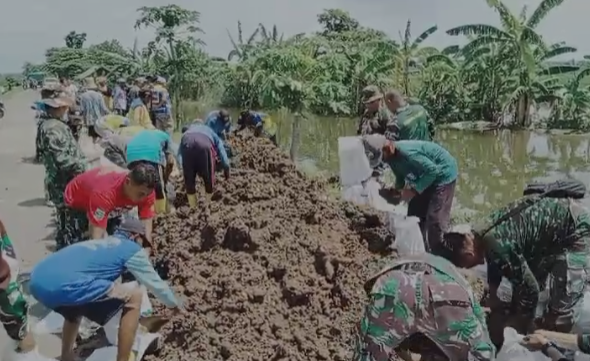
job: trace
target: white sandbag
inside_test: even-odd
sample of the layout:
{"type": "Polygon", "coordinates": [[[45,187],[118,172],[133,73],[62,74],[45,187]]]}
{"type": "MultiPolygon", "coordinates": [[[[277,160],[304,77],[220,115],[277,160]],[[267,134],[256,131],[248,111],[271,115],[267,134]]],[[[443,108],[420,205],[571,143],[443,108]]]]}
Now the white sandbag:
{"type": "Polygon", "coordinates": [[[496,359],[498,361],[550,361],[550,359],[545,356],[540,352],[531,352],[521,345],[520,344],[524,336],[519,334],[512,328],[504,328],[504,341],[502,349],[498,353],[496,359]]]}
{"type": "MultiPolygon", "coordinates": [[[[61,334],[63,329],[64,318],[59,314],[52,311],[45,317],[36,324],[33,331],[36,334],[61,334]]],[[[86,318],[82,318],[79,330],[79,335],[81,339],[85,340],[95,335],[100,326],[86,318]]]]}
{"type": "Polygon", "coordinates": [[[586,290],[583,300],[579,308],[576,316],[577,319],[574,325],[572,332],[577,334],[584,333],[590,333],[590,290],[586,290]]]}
{"type": "MultiPolygon", "coordinates": [[[[106,337],[110,344],[114,345],[118,345],[118,332],[120,321],[122,315],[122,311],[120,311],[106,323],[104,327],[104,330],[106,337]]],[[[143,295],[142,299],[141,310],[140,308],[141,316],[144,317],[151,316],[153,313],[153,308],[148,296],[147,289],[143,286],[141,286],[143,295]]],[[[124,286],[133,287],[137,287],[137,281],[132,281],[134,282],[125,283],[124,286]]],[[[138,330],[138,334],[148,333],[141,330],[138,330]]],[[[136,335],[136,344],[139,340],[136,335]]]]}
{"type": "Polygon", "coordinates": [[[390,213],[389,216],[390,222],[389,226],[391,231],[395,234],[395,239],[394,248],[396,249],[399,256],[406,256],[422,254],[425,252],[424,240],[419,225],[419,218],[415,217],[411,217],[390,213]]]}
{"type": "Polygon", "coordinates": [[[39,353],[37,348],[29,352],[25,353],[16,352],[15,350],[18,348],[18,343],[13,340],[9,340],[5,347],[4,352],[0,361],[56,361],[56,360],[44,356],[39,353]]]}
{"type": "Polygon", "coordinates": [[[345,187],[342,191],[342,196],[344,200],[348,201],[360,206],[369,206],[375,209],[386,212],[396,212],[396,206],[389,203],[378,193],[382,186],[374,179],[370,179],[362,184],[345,187]]]}
{"type": "Polygon", "coordinates": [[[345,188],[351,186],[358,185],[362,182],[370,178],[372,171],[368,158],[367,158],[361,138],[357,136],[347,137],[339,137],[338,142],[338,149],[340,169],[340,182],[345,188]]]}

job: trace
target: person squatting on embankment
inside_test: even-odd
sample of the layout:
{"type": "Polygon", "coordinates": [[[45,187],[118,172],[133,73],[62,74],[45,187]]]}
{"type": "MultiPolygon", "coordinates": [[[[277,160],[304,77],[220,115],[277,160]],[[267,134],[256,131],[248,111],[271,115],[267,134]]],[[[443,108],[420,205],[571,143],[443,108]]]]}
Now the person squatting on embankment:
{"type": "Polygon", "coordinates": [[[362,137],[365,150],[371,166],[375,167],[381,164],[387,164],[394,173],[396,181],[391,193],[409,202],[407,216],[418,216],[425,242],[426,250],[434,253],[442,246],[444,233],[448,230],[458,171],[457,163],[454,157],[443,147],[433,142],[413,140],[393,141],[380,134],[371,134],[362,137]]]}
{"type": "Polygon", "coordinates": [[[135,359],[135,355],[131,359],[133,343],[139,324],[143,291],[140,285],[144,286],[165,305],[176,312],[180,312],[181,303],[167,284],[159,276],[153,267],[146,252],[140,244],[148,244],[145,227],[141,221],[130,218],[124,221],[113,236],[81,242],[67,247],[50,255],[37,264],[31,273],[30,286],[31,293],[40,303],[64,317],[61,361],[74,361],[74,347],[82,316],[102,326],[122,310],[118,334],[117,356],[115,361],[127,361],[135,359]],[[128,270],[138,282],[136,286],[132,287],[116,282],[128,270]]]}
{"type": "Polygon", "coordinates": [[[495,348],[488,335],[484,311],[475,297],[470,285],[451,263],[439,257],[426,253],[422,255],[397,259],[371,278],[364,287],[370,299],[359,324],[354,357],[353,361],[387,361],[395,358],[397,348],[410,336],[421,333],[438,346],[438,354],[428,354],[428,360],[468,360],[489,361],[495,358],[495,348]]]}
{"type": "Polygon", "coordinates": [[[167,200],[166,191],[166,187],[169,177],[173,170],[175,165],[175,158],[174,151],[172,147],[172,140],[169,134],[159,130],[143,130],[132,137],[127,144],[126,151],[126,159],[129,170],[133,168],[138,164],[143,163],[153,166],[158,170],[158,180],[155,191],[156,198],[155,209],[158,214],[170,213],[172,207],[167,200]]]}
{"type": "Polygon", "coordinates": [[[574,310],[583,300],[588,280],[587,260],[590,255],[590,217],[586,209],[576,200],[569,198],[555,198],[538,195],[530,195],[513,202],[492,213],[470,231],[465,233],[452,232],[445,236],[447,248],[446,257],[459,267],[468,268],[487,262],[491,315],[489,324],[492,337],[497,346],[503,343],[503,329],[508,319],[510,325],[522,334],[536,327],[562,332],[571,332],[574,322],[574,310]],[[540,292],[544,290],[549,276],[553,280],[550,290],[550,301],[539,323],[533,325],[540,292]],[[496,296],[502,277],[507,278],[512,285],[513,294],[511,303],[505,303],[496,296]]]}
{"type": "Polygon", "coordinates": [[[205,189],[207,193],[213,193],[215,182],[215,174],[217,158],[218,155],[227,180],[230,175],[230,165],[227,153],[223,142],[213,130],[208,126],[197,123],[189,126],[185,126],[182,130],[183,134],[181,140],[178,152],[179,163],[182,167],[183,175],[189,206],[195,209],[196,205],[196,177],[198,176],[202,178],[205,184],[205,189]]]}
{"type": "Polygon", "coordinates": [[[73,179],[66,187],[64,198],[70,218],[76,220],[75,236],[76,240],[93,239],[100,239],[108,234],[112,234],[121,221],[123,214],[129,211],[134,207],[138,207],[138,215],[146,228],[145,238],[151,242],[154,212],[155,196],[154,190],[159,177],[158,170],[152,165],[137,162],[130,170],[116,167],[99,167],[89,170],[73,179]]]}

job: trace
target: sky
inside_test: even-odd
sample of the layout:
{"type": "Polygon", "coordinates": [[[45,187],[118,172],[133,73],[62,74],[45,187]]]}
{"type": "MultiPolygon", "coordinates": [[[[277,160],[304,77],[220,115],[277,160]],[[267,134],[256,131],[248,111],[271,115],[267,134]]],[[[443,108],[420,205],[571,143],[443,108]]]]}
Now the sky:
{"type": "MultiPolygon", "coordinates": [[[[438,25],[439,31],[429,38],[424,45],[442,47],[458,43],[459,39],[446,35],[445,30],[459,25],[479,23],[499,25],[497,14],[487,6],[485,0],[250,0],[246,1],[230,0],[176,0],[176,5],[201,12],[201,26],[205,32],[202,36],[209,54],[225,57],[232,48],[226,31],[236,35],[238,19],[242,22],[244,33],[249,35],[260,22],[268,28],[275,24],[286,35],[318,30],[316,15],[326,8],[339,8],[347,10],[363,25],[382,30],[397,39],[408,19],[411,19],[414,37],[432,25],[438,25]]],[[[63,46],[65,35],[72,30],[87,33],[87,44],[98,43],[115,37],[125,46],[132,47],[135,38],[143,45],[153,37],[148,30],[137,32],[132,28],[138,15],[137,9],[142,6],[158,6],[170,4],[165,0],[102,0],[98,1],[78,0],[17,0],[0,10],[0,73],[20,72],[23,63],[27,61],[35,63],[42,62],[45,49],[55,46],[63,46]]],[[[540,25],[538,29],[548,42],[566,41],[570,45],[578,48],[577,58],[590,53],[590,39],[583,26],[590,12],[590,0],[565,0],[563,5],[552,12],[540,25]]],[[[540,2],[539,0],[504,0],[517,14],[526,4],[530,14],[540,2]]]]}

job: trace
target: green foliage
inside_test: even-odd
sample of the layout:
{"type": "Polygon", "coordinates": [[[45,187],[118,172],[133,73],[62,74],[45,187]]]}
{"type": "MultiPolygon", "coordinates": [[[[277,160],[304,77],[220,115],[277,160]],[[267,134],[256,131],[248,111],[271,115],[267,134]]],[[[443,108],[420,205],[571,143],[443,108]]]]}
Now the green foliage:
{"type": "MultiPolygon", "coordinates": [[[[551,62],[556,56],[576,52],[574,48],[563,43],[547,44],[536,31],[538,25],[550,12],[561,4],[564,0],[545,0],[529,15],[525,9],[519,14],[512,14],[500,0],[485,0],[497,14],[501,25],[473,24],[461,25],[446,31],[448,35],[465,37],[469,40],[464,47],[454,46],[443,49],[425,46],[429,36],[438,31],[436,24],[414,35],[411,21],[407,21],[397,40],[391,39],[384,32],[365,27],[341,9],[327,9],[317,16],[322,31],[285,37],[274,24],[271,28],[260,23],[249,35],[244,34],[241,22],[237,23],[237,34],[228,33],[232,49],[226,59],[212,58],[202,50],[203,41],[198,37],[204,32],[199,26],[200,13],[173,5],[140,8],[135,28],[153,28],[156,36],[142,50],[136,44],[128,50],[115,39],[85,47],[86,34],[72,31],[65,37],[66,47],[47,49],[45,62],[41,68],[49,73],[73,77],[95,67],[105,68],[110,78],[154,74],[167,77],[174,102],[176,119],[193,118],[196,114],[182,114],[181,102],[185,100],[217,99],[216,104],[235,108],[274,109],[284,108],[299,114],[310,112],[325,115],[356,115],[362,113],[361,90],[368,85],[376,85],[383,89],[398,89],[422,103],[438,123],[461,121],[481,120],[524,127],[530,126],[533,120],[530,109],[542,103],[551,105],[551,115],[543,124],[552,127],[586,129],[590,123],[590,89],[584,79],[590,72],[583,66],[551,62]]],[[[41,67],[27,63],[23,68],[25,74],[41,67]]]]}

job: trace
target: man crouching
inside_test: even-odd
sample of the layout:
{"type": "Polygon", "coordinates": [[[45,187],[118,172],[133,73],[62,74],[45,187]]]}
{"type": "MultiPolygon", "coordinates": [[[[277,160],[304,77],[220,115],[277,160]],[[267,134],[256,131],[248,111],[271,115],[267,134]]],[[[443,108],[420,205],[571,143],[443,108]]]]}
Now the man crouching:
{"type": "Polygon", "coordinates": [[[170,288],[159,276],[151,264],[147,254],[139,244],[145,244],[145,227],[142,222],[136,219],[126,219],[112,237],[81,242],[67,247],[49,256],[36,265],[31,274],[30,287],[32,295],[41,303],[64,317],[61,361],[74,361],[73,349],[82,316],[98,324],[103,326],[122,309],[122,315],[119,327],[116,361],[128,361],[138,327],[142,297],[141,287],[130,288],[114,282],[127,270],[166,306],[179,311],[180,304],[170,288]]]}
{"type": "Polygon", "coordinates": [[[420,333],[433,342],[437,347],[436,351],[429,350],[427,360],[469,360],[486,361],[494,359],[495,349],[489,338],[484,316],[484,312],[475,298],[470,285],[451,263],[442,258],[426,253],[422,255],[397,259],[369,280],[364,287],[370,298],[359,326],[354,361],[386,361],[395,359],[396,351],[403,341],[420,333]]]}

